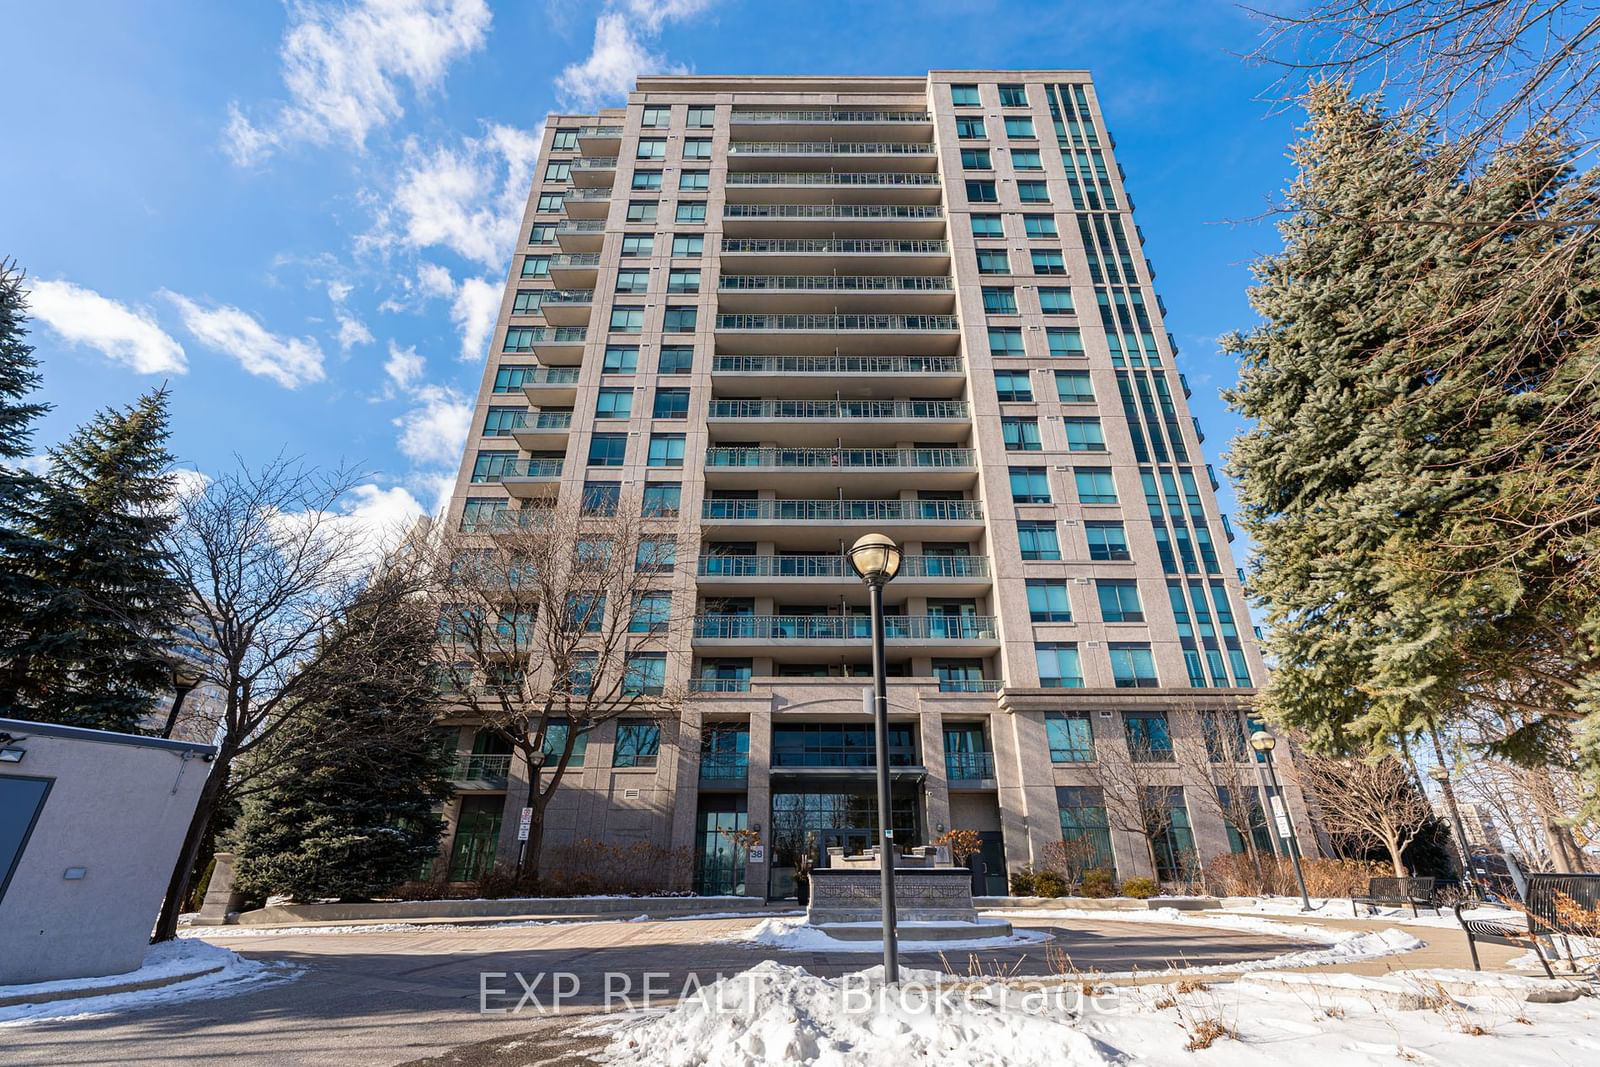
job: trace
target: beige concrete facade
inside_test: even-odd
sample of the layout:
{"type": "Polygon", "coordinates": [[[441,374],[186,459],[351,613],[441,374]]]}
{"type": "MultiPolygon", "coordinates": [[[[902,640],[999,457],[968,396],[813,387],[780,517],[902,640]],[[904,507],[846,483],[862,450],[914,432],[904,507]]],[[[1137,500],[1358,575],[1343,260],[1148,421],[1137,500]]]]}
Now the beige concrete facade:
{"type": "MultiPolygon", "coordinates": [[[[1127,751],[1128,714],[1165,713],[1172,757],[1140,770],[1141,786],[1182,786],[1178,804],[1201,859],[1230,850],[1228,833],[1182,753],[1205,751],[1198,713],[1238,718],[1264,671],[1170,336],[1094,88],[1084,71],[938,71],[921,78],[642,77],[625,108],[549,120],[449,516],[458,525],[486,507],[575,502],[590,482],[616,482],[625,502],[664,482],[678,486],[679,514],[655,520],[676,540],[668,681],[696,694],[681,721],[663,725],[655,767],[612,767],[613,726],[598,729],[551,810],[549,840],[645,840],[703,855],[719,846],[714,811],[762,832],[765,857],[712,876],[702,864],[697,889],[785,896],[796,846],[820,851],[831,830],[859,830],[872,777],[855,752],[869,660],[864,591],[840,555],[863,532],[885,532],[902,544],[907,565],[887,590],[892,716],[913,729],[895,775],[919,841],[956,826],[990,834],[992,876],[1040,859],[1062,832],[1062,788],[1131,789],[1106,753],[1127,751]],[[701,764],[706,734],[747,728],[734,747],[746,774],[718,777],[701,764]],[[1056,715],[1086,717],[1092,747],[1051,746],[1056,715]],[[620,465],[595,465],[595,434],[626,435],[620,465]]],[[[447,811],[453,830],[469,798],[481,835],[492,797],[506,797],[495,855],[509,862],[527,786],[509,764],[466,763],[474,729],[463,721],[461,795],[447,811]]],[[[1109,827],[1118,874],[1150,873],[1143,839],[1109,827]]]]}

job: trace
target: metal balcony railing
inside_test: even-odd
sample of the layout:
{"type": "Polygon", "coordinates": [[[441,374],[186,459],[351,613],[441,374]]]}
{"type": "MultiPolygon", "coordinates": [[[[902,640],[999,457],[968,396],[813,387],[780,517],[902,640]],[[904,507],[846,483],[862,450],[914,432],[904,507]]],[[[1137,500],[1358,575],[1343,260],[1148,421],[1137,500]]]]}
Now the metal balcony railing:
{"type": "MultiPolygon", "coordinates": [[[[783,640],[871,640],[871,619],[867,616],[811,615],[730,615],[702,614],[694,617],[694,637],[706,639],[783,640]]],[[[890,615],[885,617],[885,635],[888,640],[992,640],[996,637],[995,618],[986,616],[890,615]]]]}
{"type": "Polygon", "coordinates": [[[814,141],[810,142],[730,142],[729,155],[907,155],[924,156],[934,154],[934,145],[927,143],[905,142],[843,142],[814,141]]]}
{"type": "Polygon", "coordinates": [[[975,451],[965,448],[790,448],[767,447],[710,447],[706,453],[706,467],[865,468],[971,468],[975,463],[975,451]]]}
{"type": "Polygon", "coordinates": [[[948,255],[948,242],[934,239],[919,240],[871,239],[799,239],[723,238],[722,252],[812,254],[867,254],[874,253],[932,255],[948,255]]]}
{"type": "Polygon", "coordinates": [[[512,430],[556,430],[570,428],[573,416],[571,412],[526,412],[518,414],[512,421],[512,430]]]}
{"type": "Polygon", "coordinates": [[[747,110],[733,109],[731,116],[732,123],[745,123],[874,122],[899,122],[927,124],[932,120],[928,112],[881,110],[747,110]]]}
{"type": "Polygon", "coordinates": [[[532,478],[547,477],[559,477],[563,472],[564,461],[552,459],[531,459],[524,461],[520,460],[511,465],[502,475],[502,477],[527,477],[532,478]]]}
{"type": "Polygon", "coordinates": [[[714,693],[748,692],[752,686],[749,678],[698,677],[690,679],[689,686],[689,692],[714,693]]]}
{"type": "Polygon", "coordinates": [[[542,304],[546,305],[557,304],[567,304],[571,305],[588,304],[593,302],[594,290],[551,290],[542,293],[542,304]]]}
{"type": "Polygon", "coordinates": [[[855,523],[894,521],[981,521],[983,517],[981,501],[972,500],[912,500],[898,499],[876,500],[797,499],[734,500],[712,498],[702,502],[702,518],[715,520],[756,521],[848,522],[855,523]]]}
{"type": "Polygon", "coordinates": [[[617,157],[612,156],[608,157],[578,157],[571,160],[571,168],[586,170],[615,169],[617,162],[617,157]]]}
{"type": "MultiPolygon", "coordinates": [[[[701,755],[699,778],[705,780],[742,780],[748,778],[748,756],[743,754],[715,753],[701,755]]],[[[714,681],[728,681],[721,679],[710,679],[714,681]]]]}
{"type": "Polygon", "coordinates": [[[958,330],[958,319],[952,315],[838,314],[736,314],[716,315],[715,329],[731,331],[767,330],[802,331],[884,331],[907,332],[945,332],[958,330]]]}
{"type": "MultiPolygon", "coordinates": [[[[713,555],[700,557],[698,575],[709,577],[775,577],[798,578],[829,577],[855,578],[855,573],[844,555],[761,555],[747,556],[713,555]]],[[[987,557],[929,556],[905,556],[896,577],[926,577],[945,578],[988,577],[989,570],[987,557]]]]}
{"type": "Polygon", "coordinates": [[[551,257],[549,266],[553,269],[578,267],[599,266],[600,257],[598,253],[571,253],[569,254],[558,254],[551,257]]]}
{"type": "Polygon", "coordinates": [[[936,173],[852,172],[733,172],[726,175],[725,184],[730,186],[747,185],[827,185],[940,186],[940,176],[936,173]]]}
{"type": "Polygon", "coordinates": [[[964,693],[990,693],[1000,691],[1004,685],[1003,680],[993,679],[973,679],[939,678],[939,690],[943,692],[964,693]]]}
{"type": "Polygon", "coordinates": [[[906,419],[967,419],[969,415],[967,402],[951,400],[929,401],[896,401],[888,400],[846,401],[814,400],[711,400],[708,417],[712,419],[848,419],[853,418],[877,420],[906,419]]]}
{"type": "Polygon", "coordinates": [[[995,776],[993,752],[947,752],[945,757],[947,778],[951,780],[965,781],[978,780],[992,780],[995,776]]]}
{"type": "Polygon", "coordinates": [[[786,291],[875,292],[896,292],[953,291],[953,279],[941,276],[826,275],[725,275],[718,280],[719,289],[725,291],[786,291]]]}
{"type": "Polygon", "coordinates": [[[612,197],[612,190],[607,187],[584,187],[565,190],[563,197],[564,201],[609,201],[612,197]]]}
{"type": "Polygon", "coordinates": [[[512,755],[464,754],[457,757],[451,769],[450,778],[457,781],[503,781],[508,778],[512,755]]]}
{"type": "Polygon", "coordinates": [[[605,220],[565,220],[556,225],[556,234],[599,233],[604,233],[606,226],[605,220]]]}
{"type": "Polygon", "coordinates": [[[580,343],[585,341],[587,336],[587,327],[577,326],[551,327],[536,327],[531,330],[531,342],[535,345],[543,343],[580,343]]]}
{"type": "Polygon", "coordinates": [[[944,217],[942,207],[935,205],[864,205],[842,204],[814,205],[754,204],[725,204],[723,218],[829,219],[834,218],[905,220],[938,220],[944,217]]]}
{"type": "Polygon", "coordinates": [[[618,125],[587,125],[578,127],[578,136],[583,137],[613,137],[622,135],[622,127],[618,125]]]}
{"type": "Polygon", "coordinates": [[[771,356],[719,355],[713,357],[712,372],[742,374],[767,373],[792,374],[855,374],[868,375],[923,374],[958,375],[963,373],[962,359],[957,356],[771,356]]]}
{"type": "Polygon", "coordinates": [[[560,367],[540,367],[525,376],[523,380],[524,387],[535,385],[559,385],[572,384],[577,382],[579,374],[578,368],[560,367]]]}

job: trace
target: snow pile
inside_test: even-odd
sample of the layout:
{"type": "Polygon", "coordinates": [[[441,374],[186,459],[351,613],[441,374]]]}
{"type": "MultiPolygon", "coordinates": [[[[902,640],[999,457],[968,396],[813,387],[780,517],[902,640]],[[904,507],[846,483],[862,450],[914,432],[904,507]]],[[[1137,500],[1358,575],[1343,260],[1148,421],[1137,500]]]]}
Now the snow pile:
{"type": "MultiPolygon", "coordinates": [[[[789,951],[882,953],[882,940],[841,940],[831,936],[800,918],[769,918],[726,939],[730,942],[749,942],[766,947],[789,951]]],[[[962,950],[1036,945],[1051,939],[1047,933],[1029,930],[1019,930],[1006,937],[986,936],[979,927],[996,923],[981,921],[974,925],[972,938],[935,940],[917,938],[919,928],[934,926],[945,928],[953,924],[903,922],[897,923],[898,945],[902,951],[962,950]]],[[[879,925],[872,923],[840,925],[879,925]]]]}
{"type": "Polygon", "coordinates": [[[55,995],[57,999],[0,1007],[0,1025],[40,1020],[104,1014],[156,1004],[229,996],[296,978],[302,970],[295,966],[247,959],[230,950],[193,939],[185,938],[152,945],[141,968],[124,974],[0,987],[0,1001],[31,995],[55,995]],[[96,991],[190,974],[198,977],[150,989],[111,993],[96,991]],[[65,992],[78,992],[80,996],[60,997],[65,992]]]}
{"type": "MultiPolygon", "coordinates": [[[[1421,913],[1414,916],[1409,907],[1395,907],[1359,905],[1353,916],[1349,898],[1311,898],[1312,910],[1306,913],[1298,897],[1265,897],[1252,899],[1248,904],[1230,906],[1220,910],[1228,914],[1296,916],[1343,919],[1377,919],[1406,925],[1460,930],[1460,926],[1450,908],[1444,907],[1437,913],[1422,909],[1421,913]]],[[[1469,919],[1508,922],[1519,925],[1525,921],[1521,912],[1494,905],[1484,904],[1464,911],[1464,916],[1469,919]]]]}

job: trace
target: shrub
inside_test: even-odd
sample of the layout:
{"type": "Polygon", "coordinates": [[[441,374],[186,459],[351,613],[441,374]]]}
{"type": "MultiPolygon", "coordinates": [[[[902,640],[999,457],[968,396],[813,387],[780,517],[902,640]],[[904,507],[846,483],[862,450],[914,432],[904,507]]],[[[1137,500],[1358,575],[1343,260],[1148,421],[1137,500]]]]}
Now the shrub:
{"type": "MultiPolygon", "coordinates": [[[[1258,854],[1255,858],[1245,854],[1218,856],[1205,865],[1203,880],[1208,892],[1224,896],[1296,895],[1299,890],[1289,858],[1258,854]]],[[[1389,873],[1383,864],[1345,859],[1302,858],[1302,867],[1309,895],[1320,897],[1347,897],[1364,893],[1369,878],[1389,873]]]]}
{"type": "Polygon", "coordinates": [[[1101,868],[1094,868],[1084,872],[1079,889],[1080,894],[1085,897],[1096,898],[1103,898],[1112,896],[1116,889],[1116,883],[1111,871],[1101,868]]]}
{"type": "Polygon", "coordinates": [[[1040,870],[1035,877],[1036,895],[1043,897],[1062,897],[1070,895],[1072,888],[1065,877],[1059,872],[1052,870],[1040,870]]]}
{"type": "Polygon", "coordinates": [[[1137,899],[1147,899],[1158,894],[1159,886],[1155,880],[1147,877],[1133,877],[1123,880],[1121,887],[1121,895],[1137,899]]]}
{"type": "Polygon", "coordinates": [[[1009,877],[1009,888],[1012,896],[1038,896],[1037,876],[1031,865],[1024,865],[1011,871],[1009,877]]]}

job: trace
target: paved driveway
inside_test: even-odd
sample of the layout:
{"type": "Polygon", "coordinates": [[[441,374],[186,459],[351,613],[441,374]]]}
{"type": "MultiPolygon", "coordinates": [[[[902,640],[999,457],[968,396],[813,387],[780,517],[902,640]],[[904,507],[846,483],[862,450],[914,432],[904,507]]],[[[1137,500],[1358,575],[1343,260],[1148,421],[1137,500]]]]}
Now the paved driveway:
{"type": "MultiPolygon", "coordinates": [[[[296,981],[232,997],[149,1007],[111,1016],[0,1029],[0,1064],[106,1064],[371,1065],[384,1067],[415,1061],[472,1065],[579,1062],[587,1043],[570,1041],[570,1015],[554,1020],[536,1013],[480,1014],[480,974],[504,971],[488,985],[507,992],[486,998],[490,1008],[512,1006],[524,990],[509,973],[567,972],[576,976],[579,991],[561,1005],[567,1013],[599,1010],[607,971],[630,976],[636,991],[646,972],[657,973],[656,987],[679,991],[692,973],[704,984],[770,957],[832,976],[875,964],[871,953],[779,953],[724,939],[754,923],[748,919],[613,923],[364,933],[266,935],[216,939],[218,943],[252,957],[297,964],[305,971],[296,981]]],[[[1020,927],[1050,931],[1054,945],[1081,971],[1119,971],[1185,964],[1220,964],[1274,955],[1293,947],[1287,940],[1260,934],[1114,922],[1012,919],[1020,927]]],[[[1051,974],[1057,964],[1041,946],[977,952],[985,966],[1025,974],[1051,974]]],[[[938,955],[910,954],[904,964],[944,970],[938,955]]],[[[969,953],[949,952],[950,968],[966,974],[969,953]]]]}

